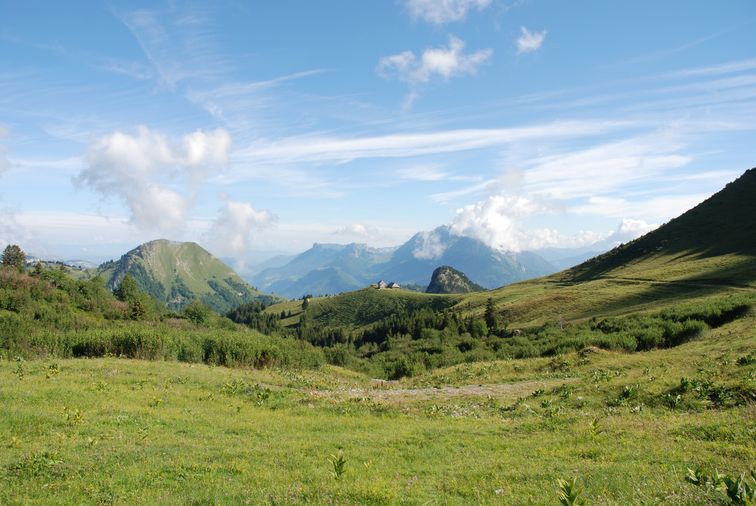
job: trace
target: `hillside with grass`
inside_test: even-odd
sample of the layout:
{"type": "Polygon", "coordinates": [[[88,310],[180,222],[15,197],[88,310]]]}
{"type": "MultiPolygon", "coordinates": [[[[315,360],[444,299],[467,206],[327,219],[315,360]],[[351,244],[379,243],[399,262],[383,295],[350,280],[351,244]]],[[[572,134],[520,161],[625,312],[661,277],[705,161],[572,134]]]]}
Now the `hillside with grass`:
{"type": "Polygon", "coordinates": [[[105,279],[110,289],[116,289],[127,274],[135,279],[139,288],[165,304],[172,309],[182,309],[195,299],[199,299],[205,304],[219,312],[226,312],[244,303],[259,299],[272,300],[271,296],[266,296],[243,280],[229,267],[197,244],[189,242],[176,242],[161,239],[145,243],[123,255],[119,260],[102,264],[97,270],[97,275],[105,279]]]}
{"type": "Polygon", "coordinates": [[[719,284],[730,286],[756,287],[756,201],[756,169],[750,169],[716,194],[682,215],[642,237],[583,263],[563,273],[562,279],[573,281],[582,281],[606,278],[644,279],[694,284],[719,284]]]}

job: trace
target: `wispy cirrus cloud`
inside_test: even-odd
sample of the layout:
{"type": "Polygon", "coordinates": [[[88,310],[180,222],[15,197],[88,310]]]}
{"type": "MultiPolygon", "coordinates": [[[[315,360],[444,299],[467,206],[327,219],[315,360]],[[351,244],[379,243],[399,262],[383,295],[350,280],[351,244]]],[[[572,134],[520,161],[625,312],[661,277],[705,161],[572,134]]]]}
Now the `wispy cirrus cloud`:
{"type": "Polygon", "coordinates": [[[404,0],[405,7],[413,19],[419,19],[433,24],[440,25],[465,19],[469,11],[474,10],[481,11],[487,8],[491,4],[491,0],[404,0]]]}
{"type": "Polygon", "coordinates": [[[536,51],[541,48],[542,45],[545,40],[547,34],[547,30],[543,30],[539,32],[531,32],[525,27],[521,27],[521,35],[516,40],[517,54],[523,54],[536,51]]]}
{"type": "Polygon", "coordinates": [[[216,50],[216,34],[203,14],[195,9],[184,9],[177,11],[175,7],[166,12],[158,10],[141,9],[121,14],[120,19],[136,39],[150,65],[152,66],[161,85],[172,89],[180,82],[191,79],[209,79],[222,77],[228,69],[227,61],[216,50]]]}
{"type": "Polygon", "coordinates": [[[631,127],[634,123],[619,121],[563,121],[520,127],[484,129],[459,129],[414,133],[404,133],[359,137],[343,137],[319,135],[289,137],[271,141],[259,140],[234,152],[235,161],[251,164],[260,164],[305,162],[346,161],[364,158],[397,158],[480,149],[539,139],[565,139],[603,134],[631,127]]]}

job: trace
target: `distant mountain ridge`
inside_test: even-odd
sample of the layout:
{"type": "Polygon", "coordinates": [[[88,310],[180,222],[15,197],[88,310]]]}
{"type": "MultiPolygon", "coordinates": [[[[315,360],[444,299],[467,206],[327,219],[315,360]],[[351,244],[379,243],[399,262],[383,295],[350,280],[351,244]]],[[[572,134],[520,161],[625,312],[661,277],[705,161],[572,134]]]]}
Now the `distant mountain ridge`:
{"type": "Polygon", "coordinates": [[[217,311],[226,312],[244,303],[262,299],[272,300],[273,298],[262,293],[241,278],[228,266],[194,242],[177,242],[159,239],[141,245],[123,255],[119,260],[106,262],[99,266],[96,272],[105,279],[109,288],[114,289],[118,287],[125,275],[129,274],[135,279],[139,288],[166,304],[170,309],[181,309],[194,299],[198,299],[217,311]]]}
{"type": "Polygon", "coordinates": [[[401,246],[394,248],[375,248],[362,244],[316,244],[284,265],[266,269],[252,276],[251,281],[264,290],[292,298],[298,298],[305,294],[321,295],[338,293],[362,288],[381,279],[390,279],[403,286],[412,285],[427,286],[435,269],[442,265],[451,266],[466,273],[472,281],[486,288],[492,288],[514,282],[555,272],[557,268],[533,252],[512,253],[498,251],[475,239],[453,234],[448,227],[443,226],[430,231],[416,234],[401,246]]]}

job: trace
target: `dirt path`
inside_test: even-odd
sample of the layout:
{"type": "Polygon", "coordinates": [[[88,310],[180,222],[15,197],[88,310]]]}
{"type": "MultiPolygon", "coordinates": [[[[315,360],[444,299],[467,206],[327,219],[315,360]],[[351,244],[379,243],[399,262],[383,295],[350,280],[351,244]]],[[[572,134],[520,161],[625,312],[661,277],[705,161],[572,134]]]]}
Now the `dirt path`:
{"type": "Polygon", "coordinates": [[[392,388],[390,382],[375,382],[372,388],[322,391],[318,394],[325,397],[368,398],[375,400],[389,401],[410,400],[415,401],[437,399],[445,399],[465,397],[494,397],[511,396],[518,397],[528,395],[539,389],[553,388],[564,383],[573,382],[577,378],[565,378],[556,380],[534,380],[511,383],[467,385],[456,387],[451,386],[423,388],[392,388]]]}

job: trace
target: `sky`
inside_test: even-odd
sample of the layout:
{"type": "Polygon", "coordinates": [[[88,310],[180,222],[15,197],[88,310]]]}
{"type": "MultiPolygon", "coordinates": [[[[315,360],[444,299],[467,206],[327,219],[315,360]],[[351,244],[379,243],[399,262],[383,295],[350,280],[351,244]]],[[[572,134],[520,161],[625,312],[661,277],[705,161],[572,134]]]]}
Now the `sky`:
{"type": "Polygon", "coordinates": [[[244,265],[278,253],[302,252],[316,242],[396,246],[421,231],[447,224],[453,233],[477,238],[498,249],[512,251],[586,246],[599,241],[626,241],[658,226],[702,201],[756,163],[756,1],[668,1],[448,0],[144,2],[0,0],[0,247],[12,242],[41,257],[100,261],[116,257],[143,242],[158,238],[196,241],[215,254],[244,265]]]}

